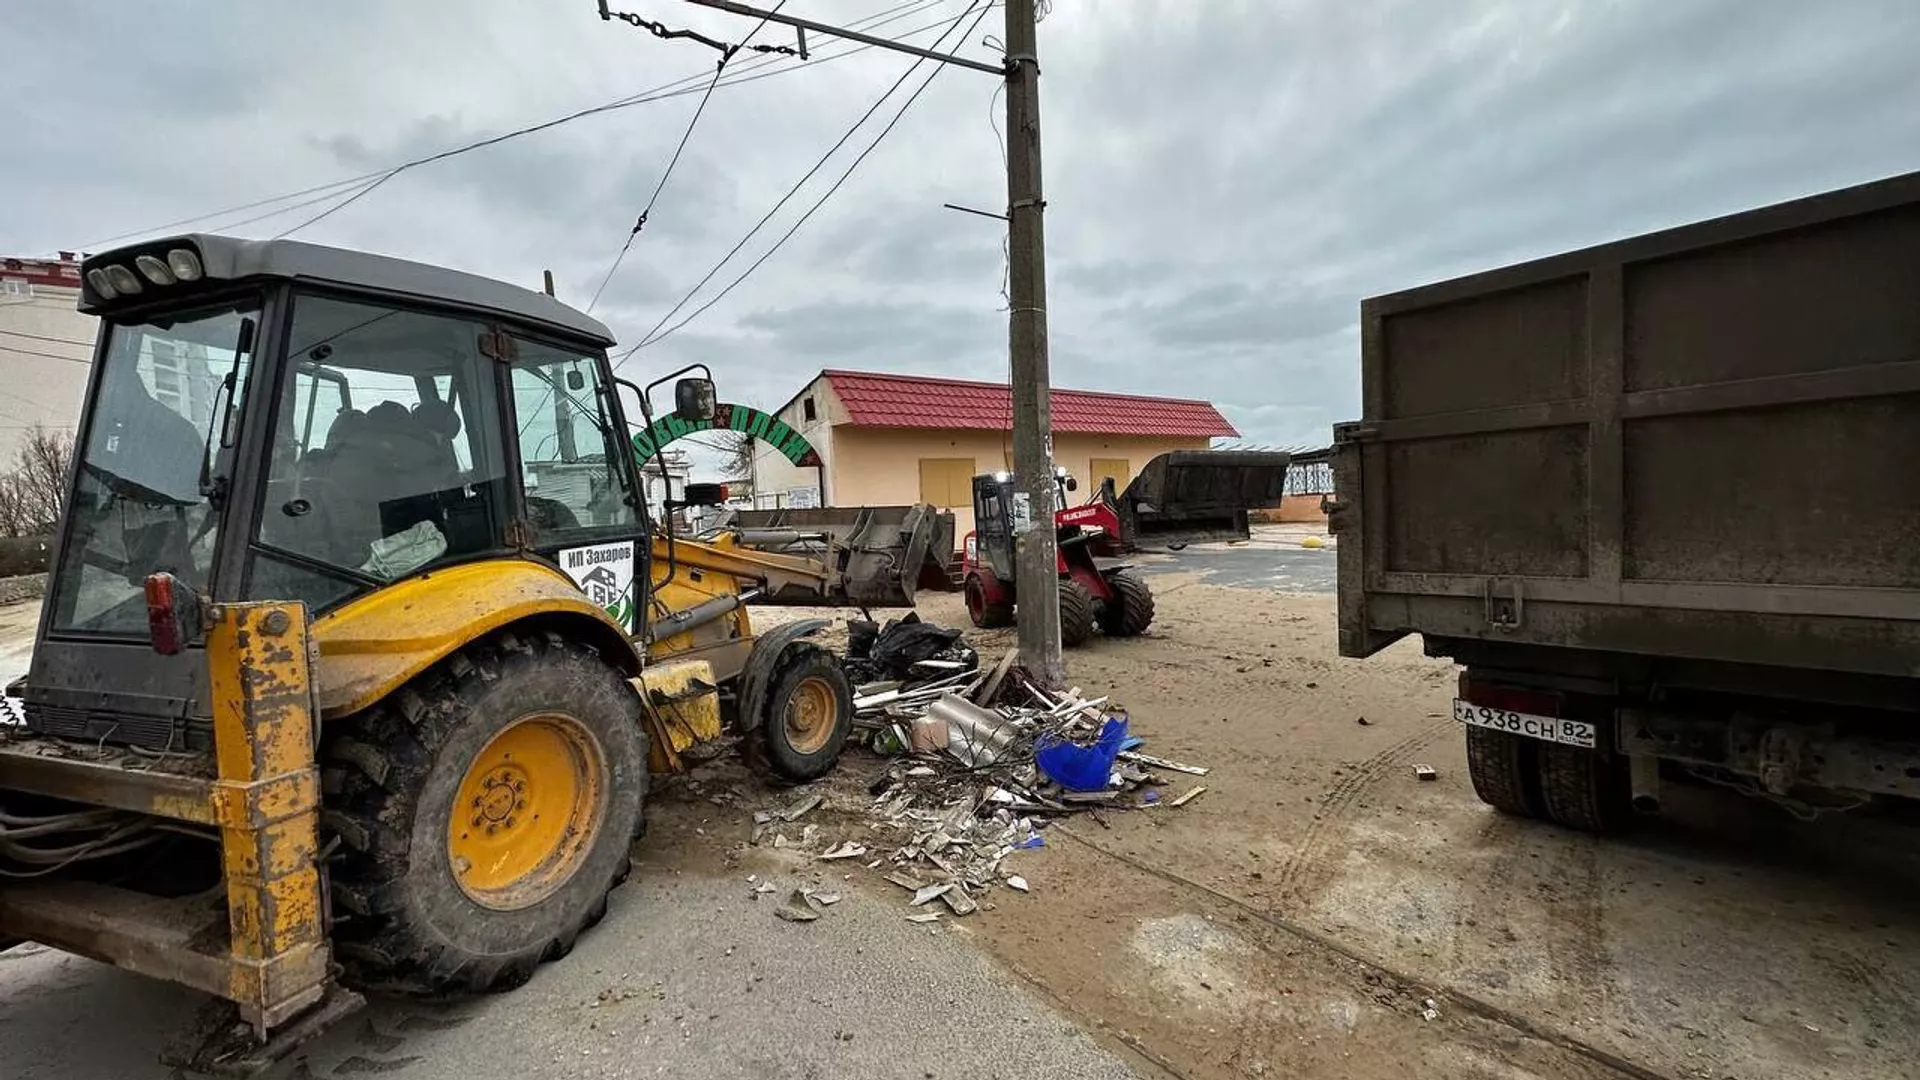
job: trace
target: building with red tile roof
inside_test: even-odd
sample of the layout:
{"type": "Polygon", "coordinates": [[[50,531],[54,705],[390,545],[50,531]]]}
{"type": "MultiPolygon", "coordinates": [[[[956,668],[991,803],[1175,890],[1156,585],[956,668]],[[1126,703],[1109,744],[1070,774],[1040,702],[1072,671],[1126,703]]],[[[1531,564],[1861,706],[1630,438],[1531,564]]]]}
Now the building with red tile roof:
{"type": "MultiPolygon", "coordinates": [[[[818,467],[798,467],[778,447],[760,446],[755,456],[753,481],[757,506],[804,504],[823,497],[826,505],[886,505],[925,502],[955,510],[962,535],[970,528],[971,477],[1011,467],[1011,400],[1007,384],[887,373],[824,369],[773,415],[808,441],[823,463],[818,467]]],[[[1108,475],[1122,488],[1148,459],[1170,450],[1206,448],[1215,437],[1237,437],[1239,433],[1214,405],[1200,400],[1056,388],[1051,393],[1055,462],[1079,479],[1083,496],[1108,475]]]]}

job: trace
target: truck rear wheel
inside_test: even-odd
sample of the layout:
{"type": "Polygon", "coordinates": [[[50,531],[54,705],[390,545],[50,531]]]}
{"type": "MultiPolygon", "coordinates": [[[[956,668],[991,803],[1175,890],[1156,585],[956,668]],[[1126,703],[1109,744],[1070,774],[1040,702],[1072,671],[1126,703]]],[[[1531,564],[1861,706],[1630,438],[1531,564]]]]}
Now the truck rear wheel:
{"type": "Polygon", "coordinates": [[[1106,575],[1105,579],[1114,596],[1101,612],[1100,622],[1102,631],[1109,636],[1118,637],[1136,636],[1144,632],[1152,622],[1155,612],[1154,602],[1150,588],[1145,580],[1130,572],[1118,571],[1106,575]]]}
{"type": "Polygon", "coordinates": [[[1482,802],[1502,812],[1522,817],[1538,817],[1541,813],[1541,803],[1536,742],[1519,735],[1467,725],[1466,734],[1469,775],[1476,793],[1482,802]]]}
{"type": "Polygon", "coordinates": [[[327,787],[322,824],[343,846],[331,870],[337,956],[356,985],[405,993],[437,995],[510,990],[526,982],[538,963],[569,953],[579,934],[605,916],[608,893],[629,874],[629,845],[638,830],[647,780],[647,747],[640,702],[623,678],[590,649],[551,634],[522,637],[508,633],[459,651],[365,713],[331,724],[322,753],[327,787]]]}
{"type": "Polygon", "coordinates": [[[1084,586],[1070,578],[1061,578],[1059,585],[1059,607],[1062,647],[1075,647],[1083,644],[1092,637],[1095,627],[1095,617],[1092,596],[1084,586]]]}
{"type": "Polygon", "coordinates": [[[1598,834],[1607,834],[1620,831],[1630,819],[1630,801],[1625,772],[1610,755],[1599,749],[1590,749],[1554,743],[1542,743],[1538,748],[1542,805],[1547,817],[1565,827],[1598,834]]]}
{"type": "Polygon", "coordinates": [[[978,628],[1002,628],[1013,625],[1013,605],[1004,599],[1005,591],[995,590],[1002,599],[993,600],[985,580],[978,572],[966,576],[964,588],[966,603],[971,621],[978,628]]]}

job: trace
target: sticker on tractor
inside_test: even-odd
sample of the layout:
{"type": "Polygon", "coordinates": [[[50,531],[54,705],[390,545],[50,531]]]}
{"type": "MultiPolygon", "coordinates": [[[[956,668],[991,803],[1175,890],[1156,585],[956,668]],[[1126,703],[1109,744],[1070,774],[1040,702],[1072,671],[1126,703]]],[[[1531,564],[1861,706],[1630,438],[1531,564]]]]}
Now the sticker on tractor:
{"type": "Polygon", "coordinates": [[[589,599],[606,610],[610,616],[631,634],[634,603],[635,544],[631,541],[622,541],[561,550],[558,555],[559,564],[589,599]]]}

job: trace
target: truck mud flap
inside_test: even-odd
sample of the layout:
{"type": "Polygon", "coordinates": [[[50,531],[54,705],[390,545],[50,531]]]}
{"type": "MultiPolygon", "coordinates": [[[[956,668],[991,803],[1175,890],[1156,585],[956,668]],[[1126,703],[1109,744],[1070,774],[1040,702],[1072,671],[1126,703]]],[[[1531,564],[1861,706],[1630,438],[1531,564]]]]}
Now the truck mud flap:
{"type": "Polygon", "coordinates": [[[1278,506],[1283,499],[1291,454],[1271,451],[1201,451],[1169,451],[1150,460],[1115,501],[1131,545],[1140,548],[1170,547],[1212,541],[1246,540],[1249,535],[1248,510],[1278,506]]]}

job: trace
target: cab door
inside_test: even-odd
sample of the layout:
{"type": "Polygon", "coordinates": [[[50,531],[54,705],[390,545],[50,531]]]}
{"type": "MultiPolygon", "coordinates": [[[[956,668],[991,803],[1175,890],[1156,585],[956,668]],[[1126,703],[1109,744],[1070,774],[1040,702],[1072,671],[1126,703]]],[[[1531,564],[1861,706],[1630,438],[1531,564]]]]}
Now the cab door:
{"type": "Polygon", "coordinates": [[[507,365],[520,499],[531,549],[556,563],[587,595],[632,634],[636,633],[647,590],[645,527],[635,483],[631,448],[621,427],[603,357],[595,352],[519,337],[507,365]]]}

